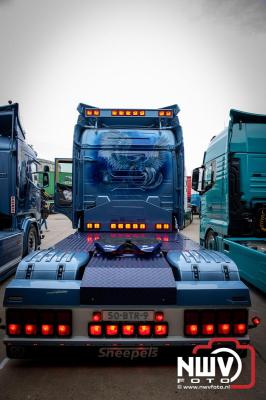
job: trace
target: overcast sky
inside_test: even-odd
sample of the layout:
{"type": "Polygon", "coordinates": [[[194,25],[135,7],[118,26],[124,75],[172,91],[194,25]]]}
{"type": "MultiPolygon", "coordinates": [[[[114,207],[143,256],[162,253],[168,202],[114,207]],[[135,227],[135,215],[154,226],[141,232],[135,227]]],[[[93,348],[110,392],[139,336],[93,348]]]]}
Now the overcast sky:
{"type": "Polygon", "coordinates": [[[71,156],[73,128],[78,115],[76,109],[79,102],[107,108],[121,107],[157,108],[177,103],[181,109],[179,116],[183,127],[186,153],[186,163],[188,171],[201,164],[203,154],[211,137],[221,131],[228,121],[229,108],[235,108],[251,112],[266,113],[266,0],[258,0],[101,0],[0,0],[0,104],[6,104],[9,99],[20,103],[20,112],[29,143],[33,144],[40,157],[49,158],[71,156]]]}

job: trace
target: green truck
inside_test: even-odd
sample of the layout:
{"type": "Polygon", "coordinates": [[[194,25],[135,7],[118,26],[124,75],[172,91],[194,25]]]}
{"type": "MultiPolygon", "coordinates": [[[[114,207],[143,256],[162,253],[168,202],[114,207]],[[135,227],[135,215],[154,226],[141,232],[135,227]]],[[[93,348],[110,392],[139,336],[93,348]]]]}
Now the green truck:
{"type": "Polygon", "coordinates": [[[192,185],[193,189],[199,192],[201,196],[200,240],[202,245],[209,249],[222,251],[235,261],[239,269],[241,277],[266,293],[266,115],[253,114],[231,109],[229,126],[217,136],[213,137],[204,156],[203,165],[193,171],[192,185]]]}
{"type": "MultiPolygon", "coordinates": [[[[49,178],[49,186],[45,188],[45,194],[47,198],[47,202],[49,205],[49,209],[50,213],[54,213],[54,174],[53,170],[48,172],[49,178]]],[[[72,185],[72,172],[70,171],[60,171],[59,174],[59,183],[66,186],[67,187],[72,185]]]]}

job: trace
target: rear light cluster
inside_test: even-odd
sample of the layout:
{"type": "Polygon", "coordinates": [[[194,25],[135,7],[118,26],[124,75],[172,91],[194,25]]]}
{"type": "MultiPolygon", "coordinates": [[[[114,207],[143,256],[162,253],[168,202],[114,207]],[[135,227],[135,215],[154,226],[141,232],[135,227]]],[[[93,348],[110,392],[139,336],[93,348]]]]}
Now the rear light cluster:
{"type": "Polygon", "coordinates": [[[164,321],[164,313],[159,311],[154,313],[154,321],[144,322],[112,322],[102,321],[102,316],[101,312],[94,312],[92,316],[92,321],[88,325],[88,335],[91,337],[132,337],[164,337],[168,336],[168,323],[164,321]]]}
{"type": "Polygon", "coordinates": [[[185,311],[184,320],[184,332],[185,336],[243,336],[247,333],[248,325],[248,315],[247,310],[215,310],[201,311],[193,310],[185,311]]]}
{"type": "Polygon", "coordinates": [[[101,336],[110,337],[166,337],[168,334],[168,325],[166,322],[158,323],[148,322],[150,323],[142,322],[135,323],[125,322],[118,322],[120,323],[112,322],[98,322],[100,323],[91,322],[88,326],[88,332],[89,336],[94,337],[103,337],[101,336]]]}
{"type": "Polygon", "coordinates": [[[110,225],[110,229],[113,230],[133,230],[146,230],[146,224],[144,223],[111,223],[110,225]]]}
{"type": "Polygon", "coordinates": [[[92,229],[97,230],[101,228],[101,224],[99,223],[98,223],[91,222],[87,223],[87,229],[92,229]]]}
{"type": "Polygon", "coordinates": [[[72,315],[70,310],[63,310],[59,311],[49,310],[22,310],[8,309],[6,317],[7,325],[7,333],[9,336],[38,337],[49,337],[53,336],[62,337],[70,337],[72,332],[72,315]]]}

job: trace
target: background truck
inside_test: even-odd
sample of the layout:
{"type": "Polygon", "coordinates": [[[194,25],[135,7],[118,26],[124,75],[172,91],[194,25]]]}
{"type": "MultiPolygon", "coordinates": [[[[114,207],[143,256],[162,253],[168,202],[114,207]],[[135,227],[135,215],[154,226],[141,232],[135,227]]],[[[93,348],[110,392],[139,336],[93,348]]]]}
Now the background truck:
{"type": "MultiPolygon", "coordinates": [[[[37,170],[37,165],[36,152],[25,142],[25,134],[20,123],[18,111],[18,104],[11,104],[0,107],[0,185],[1,189],[0,204],[0,281],[12,273],[14,269],[22,257],[37,249],[40,244],[41,237],[40,232],[40,209],[41,205],[40,194],[40,189],[36,186],[37,170]]],[[[45,174],[41,174],[42,181],[46,178],[45,174]]]]}
{"type": "MultiPolygon", "coordinates": [[[[48,160],[38,159],[40,163],[40,167],[44,168],[48,171],[47,172],[49,179],[49,185],[45,187],[45,196],[47,203],[49,206],[49,210],[50,214],[55,212],[54,207],[54,186],[55,188],[54,181],[54,162],[52,162],[48,160]],[[49,170],[47,170],[47,165],[49,168],[49,170]]],[[[62,184],[68,185],[72,186],[72,172],[68,173],[69,172],[59,172],[59,182],[62,184]]],[[[42,185],[42,175],[40,175],[38,184],[42,185]]]]}
{"type": "Polygon", "coordinates": [[[192,193],[191,196],[191,201],[190,203],[192,211],[192,214],[200,214],[200,197],[198,193],[192,193]]]}
{"type": "Polygon", "coordinates": [[[202,167],[194,170],[193,175],[193,188],[201,193],[201,212],[200,235],[201,244],[210,249],[222,251],[235,261],[238,266],[241,277],[266,293],[266,115],[252,114],[231,109],[229,126],[221,133],[212,139],[204,156],[202,167]]]}
{"type": "Polygon", "coordinates": [[[242,343],[248,342],[250,296],[248,288],[240,281],[237,266],[225,254],[200,248],[198,244],[183,236],[178,229],[183,227],[184,207],[184,153],[182,131],[177,114],[179,109],[176,105],[160,109],[102,109],[80,104],[78,121],[75,127],[73,145],[73,159],[56,159],[55,178],[55,208],[69,217],[77,231],[49,249],[32,253],[21,261],[15,277],[5,289],[4,306],[6,310],[6,334],[4,341],[9,357],[30,357],[42,352],[71,349],[85,351],[95,350],[101,358],[111,353],[120,357],[128,357],[130,353],[143,351],[152,356],[163,350],[208,343],[209,339],[215,337],[235,337],[242,343]],[[72,172],[72,185],[60,183],[60,172],[72,172]]]}

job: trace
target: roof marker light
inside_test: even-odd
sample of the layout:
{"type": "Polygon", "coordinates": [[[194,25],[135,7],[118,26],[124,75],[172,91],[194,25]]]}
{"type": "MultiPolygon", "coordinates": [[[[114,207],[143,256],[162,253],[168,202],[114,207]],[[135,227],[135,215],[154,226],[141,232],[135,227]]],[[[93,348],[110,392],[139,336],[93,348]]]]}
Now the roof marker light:
{"type": "Polygon", "coordinates": [[[143,110],[111,110],[111,115],[114,116],[145,116],[145,111],[143,110]]]}
{"type": "Polygon", "coordinates": [[[85,111],[85,115],[88,117],[93,116],[100,116],[100,110],[98,109],[86,109],[85,111]]]}
{"type": "Polygon", "coordinates": [[[159,110],[158,112],[158,116],[161,117],[172,117],[173,115],[173,111],[171,110],[159,110]]]}

